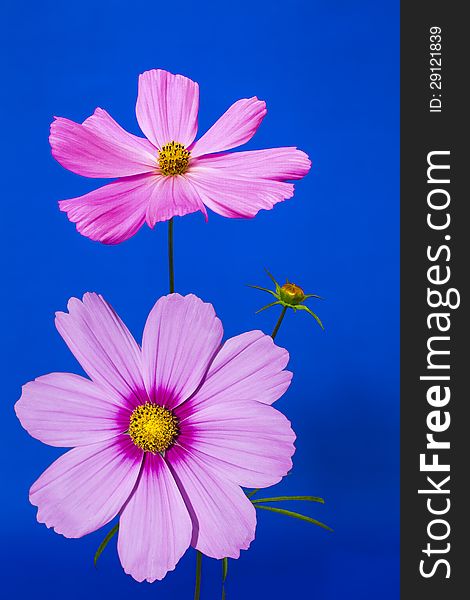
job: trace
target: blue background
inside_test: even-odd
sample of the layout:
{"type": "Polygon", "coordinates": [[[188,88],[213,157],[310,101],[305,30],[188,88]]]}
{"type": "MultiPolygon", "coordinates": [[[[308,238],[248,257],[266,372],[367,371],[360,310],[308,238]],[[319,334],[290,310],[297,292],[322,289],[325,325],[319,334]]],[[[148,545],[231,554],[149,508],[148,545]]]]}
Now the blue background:
{"type": "MultiPolygon", "coordinates": [[[[27,498],[29,485],[61,451],[32,440],[18,424],[12,408],[23,382],[50,371],[81,371],[54,328],[53,313],[64,308],[69,297],[94,289],[108,298],[139,339],[149,309],[160,295],[167,293],[166,227],[146,228],[119,247],[106,247],[81,237],[57,207],[57,200],[85,193],[101,183],[70,174],[51,159],[47,136],[52,114],[82,121],[97,105],[107,109],[123,127],[138,134],[134,111],[138,73],[150,68],[164,68],[197,79],[201,88],[200,133],[204,132],[235,99],[256,95],[268,102],[268,115],[247,149],[295,144],[309,153],[314,167],[292,199],[250,221],[230,220],[211,214],[207,225],[200,214],[176,219],[176,285],[179,292],[194,292],[215,305],[229,336],[258,327],[270,333],[277,317],[276,308],[255,316],[254,312],[270,298],[244,285],[269,283],[262,269],[267,265],[280,280],[287,277],[327,299],[310,303],[325,322],[325,333],[305,313],[288,314],[277,341],[290,350],[294,382],[278,406],[292,421],[298,437],[294,471],[275,491],[321,495],[327,504],[296,507],[332,525],[334,533],[270,513],[260,513],[256,542],[229,570],[228,600],[250,597],[263,599],[314,598],[325,600],[398,598],[399,567],[398,292],[398,119],[398,1],[339,1],[143,2],[25,2],[3,1],[1,125],[2,203],[1,251],[2,303],[2,495],[0,499],[2,594],[52,599],[115,598],[192,598],[195,553],[191,550],[161,584],[138,584],[121,571],[113,541],[94,570],[91,559],[104,533],[98,532],[80,540],[67,540],[38,524],[27,498]]],[[[204,561],[203,600],[219,598],[220,563],[204,561]]]]}

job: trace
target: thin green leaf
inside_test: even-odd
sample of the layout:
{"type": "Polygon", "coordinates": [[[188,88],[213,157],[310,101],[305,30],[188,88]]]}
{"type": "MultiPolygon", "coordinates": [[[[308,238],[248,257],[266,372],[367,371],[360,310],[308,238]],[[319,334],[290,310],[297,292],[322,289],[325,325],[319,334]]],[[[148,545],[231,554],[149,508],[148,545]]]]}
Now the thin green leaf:
{"type": "Polygon", "coordinates": [[[276,288],[276,292],[279,293],[280,289],[280,287],[279,285],[273,276],[267,268],[265,270],[267,274],[273,282],[275,284],[276,288]]]}
{"type": "Polygon", "coordinates": [[[271,303],[263,307],[255,312],[255,314],[257,314],[267,309],[276,305],[280,304],[280,302],[278,301],[271,303]]]}
{"type": "Polygon", "coordinates": [[[99,558],[109,542],[116,533],[117,532],[119,527],[119,523],[116,523],[116,524],[107,534],[101,543],[96,552],[94,558],[94,566],[96,567],[99,558]]]}
{"type": "Polygon", "coordinates": [[[312,298],[312,297],[314,298],[321,299],[323,300],[324,298],[318,295],[314,294],[308,294],[306,295],[305,295],[304,299],[312,298]]]}
{"type": "Polygon", "coordinates": [[[280,497],[259,498],[252,500],[252,503],[278,502],[283,501],[306,501],[319,503],[324,504],[325,502],[323,498],[316,497],[310,496],[278,496],[280,497]]]}
{"type": "Polygon", "coordinates": [[[228,558],[223,558],[222,563],[222,581],[224,584],[227,578],[228,570],[228,558]]]}
{"type": "Polygon", "coordinates": [[[248,284],[248,287],[260,290],[268,293],[272,295],[277,298],[278,298],[277,294],[272,290],[259,286],[248,284]]]}
{"type": "Polygon", "coordinates": [[[255,489],[250,492],[246,493],[246,494],[248,498],[252,498],[259,490],[260,492],[260,488],[256,488],[258,489],[255,489]]]}
{"type": "Polygon", "coordinates": [[[298,305],[296,308],[300,310],[304,310],[308,312],[311,316],[313,316],[322,329],[324,330],[324,327],[320,319],[311,309],[304,305],[298,305]]]}
{"type": "Polygon", "coordinates": [[[334,531],[330,527],[323,523],[312,518],[289,510],[283,509],[267,506],[256,504],[256,508],[273,512],[281,514],[288,516],[314,524],[324,529],[330,531],[334,531]]]}

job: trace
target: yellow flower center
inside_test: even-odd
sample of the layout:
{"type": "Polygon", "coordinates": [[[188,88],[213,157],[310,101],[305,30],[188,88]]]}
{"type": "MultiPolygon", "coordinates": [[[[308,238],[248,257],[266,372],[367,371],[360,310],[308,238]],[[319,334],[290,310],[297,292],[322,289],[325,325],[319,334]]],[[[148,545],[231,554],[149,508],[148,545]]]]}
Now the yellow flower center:
{"type": "Polygon", "coordinates": [[[159,156],[158,160],[161,173],[166,176],[174,176],[183,174],[187,171],[189,164],[190,152],[186,150],[185,146],[175,141],[171,141],[159,150],[159,156]]]}
{"type": "Polygon", "coordinates": [[[135,408],[131,415],[129,428],[128,432],[134,444],[138,447],[147,452],[156,453],[162,453],[170,447],[174,442],[179,432],[177,417],[170,410],[158,405],[147,402],[135,408]]]}

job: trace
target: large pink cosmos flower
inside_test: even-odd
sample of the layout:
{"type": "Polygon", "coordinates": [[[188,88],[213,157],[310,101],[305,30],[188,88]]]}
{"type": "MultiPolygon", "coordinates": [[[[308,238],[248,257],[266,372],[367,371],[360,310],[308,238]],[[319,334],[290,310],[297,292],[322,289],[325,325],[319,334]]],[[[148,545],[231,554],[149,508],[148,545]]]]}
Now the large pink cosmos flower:
{"type": "Polygon", "coordinates": [[[233,153],[224,152],[247,142],[253,137],[266,113],[266,104],[255,97],[236,101],[209,130],[196,142],[199,96],[199,85],[188,78],[161,70],[151,70],[140,75],[136,112],[138,122],[147,139],[138,137],[123,130],[104,109],[99,108],[81,124],[59,117],[51,125],[50,141],[53,155],[60,164],[73,172],[89,177],[119,179],[81,197],[59,202],[60,206],[82,235],[107,244],[117,244],[133,236],[145,222],[152,228],[159,222],[201,210],[207,219],[206,206],[225,217],[252,218],[261,209],[271,209],[275,203],[293,197],[294,185],[285,181],[300,179],[309,171],[311,163],[306,154],[294,147],[289,147],[233,153]]]}
{"type": "Polygon", "coordinates": [[[68,304],[68,313],[56,313],[56,327],[90,379],[67,373],[51,373],[26,384],[15,409],[23,427],[34,437],[52,446],[74,447],[53,463],[30,488],[30,501],[38,508],[37,521],[72,539],[96,530],[120,515],[118,550],[123,569],[138,581],[162,579],[176,564],[190,544],[212,558],[238,557],[241,549],[247,549],[254,538],[256,522],[254,507],[239,486],[264,487],[275,484],[290,470],[295,437],[288,420],[270,405],[282,395],[290,384],[292,374],[285,370],[289,354],[260,331],[251,331],[232,338],[221,346],[222,326],[212,306],[191,295],[172,294],[160,299],[150,313],[144,329],[142,349],[121,320],[101,296],[88,292],[81,301],[73,297],[68,304]]]}

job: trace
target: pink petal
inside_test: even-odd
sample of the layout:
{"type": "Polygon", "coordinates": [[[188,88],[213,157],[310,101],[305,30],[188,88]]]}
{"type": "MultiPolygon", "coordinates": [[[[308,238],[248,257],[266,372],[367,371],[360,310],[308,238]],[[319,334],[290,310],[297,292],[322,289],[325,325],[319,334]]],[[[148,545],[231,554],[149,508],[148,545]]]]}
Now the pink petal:
{"type": "Polygon", "coordinates": [[[209,464],[197,455],[179,446],[174,446],[166,453],[166,459],[176,479],[193,521],[193,532],[192,545],[204,554],[215,559],[230,558],[239,558],[241,548],[247,550],[255,535],[256,521],[255,509],[240,487],[218,476],[209,464]]]}
{"type": "Polygon", "coordinates": [[[180,421],[181,432],[178,438],[178,444],[191,450],[192,454],[207,463],[224,479],[229,479],[239,485],[256,488],[267,487],[278,483],[292,468],[291,456],[296,452],[294,445],[295,435],[286,417],[272,407],[255,401],[224,399],[220,397],[198,405],[196,399],[191,399],[178,408],[176,413],[180,421]]]}
{"type": "Polygon", "coordinates": [[[173,570],[181,557],[189,546],[191,541],[192,527],[190,516],[170,470],[161,456],[146,453],[142,472],[137,487],[125,507],[120,518],[118,549],[120,559],[125,572],[141,583],[144,579],[150,582],[163,579],[168,571],[173,570]]]}
{"type": "Polygon", "coordinates": [[[77,230],[86,237],[107,244],[118,244],[132,237],[144,224],[148,205],[152,196],[153,191],[160,177],[152,174],[121,179],[104,186],[83,196],[59,202],[60,210],[67,213],[69,220],[76,224],[77,230]]]}
{"type": "Polygon", "coordinates": [[[142,362],[141,351],[132,335],[122,321],[103,297],[95,293],[86,293],[81,301],[76,298],[71,298],[68,303],[68,313],[56,312],[56,327],[72,352],[90,378],[108,392],[119,405],[132,410],[146,394],[142,376],[142,362]]]}
{"type": "Polygon", "coordinates": [[[280,181],[302,179],[309,171],[312,163],[304,152],[294,147],[282,147],[279,148],[209,155],[196,158],[191,162],[193,166],[221,169],[227,172],[241,175],[252,178],[270,179],[280,181]]]}
{"type": "Polygon", "coordinates": [[[198,211],[203,212],[207,222],[207,212],[204,205],[192,184],[183,176],[170,176],[159,178],[158,182],[153,189],[151,199],[148,205],[147,210],[146,219],[149,226],[153,228],[157,222],[167,221],[175,216],[181,216],[198,211]]]}
{"type": "Polygon", "coordinates": [[[185,175],[192,183],[205,205],[220,215],[232,218],[252,218],[262,209],[270,210],[276,203],[292,197],[294,192],[294,184],[259,178],[251,178],[231,172],[225,169],[208,168],[195,165],[185,175]]]}
{"type": "Polygon", "coordinates": [[[15,406],[15,411],[22,425],[32,436],[49,445],[63,447],[70,447],[90,444],[111,438],[125,431],[129,424],[128,413],[114,401],[112,397],[94,383],[80,376],[66,373],[54,373],[40,377],[22,387],[22,395],[15,406]]]}
{"type": "Polygon", "coordinates": [[[283,395],[289,386],[292,378],[292,373],[284,370],[289,360],[289,352],[274,343],[271,337],[256,329],[228,339],[217,354],[212,363],[202,386],[191,400],[193,406],[201,405],[209,403],[229,403],[236,400],[255,400],[267,404],[271,404],[283,395]]]}
{"type": "Polygon", "coordinates": [[[191,149],[191,157],[198,157],[202,155],[220,152],[237,147],[249,141],[256,132],[267,111],[265,102],[253,97],[248,99],[241,99],[234,103],[199,140],[196,141],[191,149]]]}
{"type": "Polygon", "coordinates": [[[172,141],[178,142],[187,147],[193,142],[197,132],[197,122],[199,102],[199,87],[197,83],[181,75],[175,75],[163,70],[151,70],[139,75],[139,87],[136,108],[137,119],[141,129],[148,139],[159,148],[172,141]]]}
{"type": "Polygon", "coordinates": [[[137,480],[141,465],[143,452],[137,448],[127,436],[120,436],[111,440],[72,449],[54,462],[30,488],[30,502],[38,508],[37,520],[67,537],[74,538],[81,537],[100,528],[116,516],[130,495],[137,480]]]}
{"type": "Polygon", "coordinates": [[[108,113],[98,107],[93,115],[80,124],[64,118],[58,117],[51,123],[50,140],[53,156],[62,166],[75,173],[89,177],[98,177],[111,178],[135,175],[154,171],[157,166],[157,150],[146,140],[130,134],[120,127],[108,113]]]}
{"type": "Polygon", "coordinates": [[[150,313],[144,329],[142,347],[144,378],[149,397],[160,404],[173,408],[189,397],[200,384],[215,353],[219,348],[223,332],[221,322],[216,316],[212,305],[204,302],[192,294],[184,297],[178,294],[171,294],[159,299],[150,313]]]}

